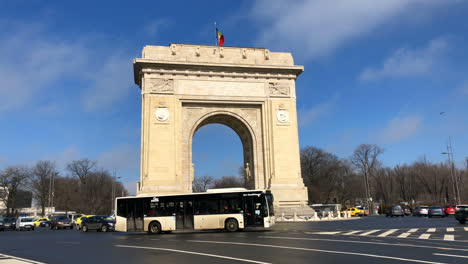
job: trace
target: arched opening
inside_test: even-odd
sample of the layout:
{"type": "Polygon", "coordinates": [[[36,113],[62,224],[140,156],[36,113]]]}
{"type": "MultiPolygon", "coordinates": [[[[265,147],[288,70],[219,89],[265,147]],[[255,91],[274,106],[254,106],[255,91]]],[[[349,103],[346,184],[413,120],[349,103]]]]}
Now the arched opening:
{"type": "Polygon", "coordinates": [[[216,114],[206,118],[196,125],[192,138],[192,167],[191,171],[193,182],[192,186],[194,192],[204,191],[207,187],[212,188],[244,187],[250,189],[255,189],[254,172],[253,141],[250,130],[242,121],[232,116],[224,114],[216,114]]]}

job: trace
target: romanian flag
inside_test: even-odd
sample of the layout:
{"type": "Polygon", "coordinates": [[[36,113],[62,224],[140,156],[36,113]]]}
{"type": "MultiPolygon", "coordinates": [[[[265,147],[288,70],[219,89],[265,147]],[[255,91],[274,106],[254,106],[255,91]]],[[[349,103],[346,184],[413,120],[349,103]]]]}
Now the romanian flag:
{"type": "Polygon", "coordinates": [[[217,45],[219,46],[223,46],[224,42],[224,35],[216,28],[217,41],[217,45]]]}

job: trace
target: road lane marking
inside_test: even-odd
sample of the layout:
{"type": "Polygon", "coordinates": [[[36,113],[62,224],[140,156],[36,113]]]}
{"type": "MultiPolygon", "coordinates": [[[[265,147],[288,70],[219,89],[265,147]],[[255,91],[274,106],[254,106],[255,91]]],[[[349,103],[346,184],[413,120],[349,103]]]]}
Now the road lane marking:
{"type": "Polygon", "coordinates": [[[433,253],[433,255],[446,256],[451,257],[464,258],[468,258],[468,256],[455,255],[447,254],[433,253]]]}
{"type": "Polygon", "coordinates": [[[436,230],[436,228],[430,228],[426,231],[429,232],[435,232],[436,230]]]}
{"type": "Polygon", "coordinates": [[[454,232],[454,228],[447,228],[446,231],[449,232],[454,232]]]}
{"type": "Polygon", "coordinates": [[[381,230],[373,230],[363,233],[359,234],[359,236],[366,236],[373,233],[379,232],[381,230]]]}
{"type": "Polygon", "coordinates": [[[313,232],[313,234],[326,235],[334,235],[340,233],[340,231],[336,231],[334,232],[313,232]]]}
{"type": "Polygon", "coordinates": [[[344,235],[351,235],[362,231],[360,230],[355,230],[357,231],[353,231],[343,234],[344,235]]]}
{"type": "Polygon", "coordinates": [[[403,233],[398,236],[398,238],[405,238],[412,234],[413,233],[405,232],[407,233],[403,233]]]}
{"type": "Polygon", "coordinates": [[[397,229],[394,229],[390,230],[378,235],[378,237],[385,237],[399,230],[397,229]]]}
{"type": "Polygon", "coordinates": [[[446,263],[427,261],[415,259],[411,259],[381,255],[368,254],[355,252],[343,251],[326,250],[311,248],[304,248],[284,246],[273,245],[259,244],[249,243],[229,242],[217,241],[195,240],[187,240],[187,242],[204,243],[222,244],[237,245],[255,246],[262,247],[278,248],[285,249],[297,250],[306,251],[319,252],[337,254],[350,255],[365,256],[373,258],[377,258],[397,260],[401,261],[421,263],[432,264],[446,264],[446,263]]]}
{"type": "Polygon", "coordinates": [[[453,241],[454,241],[454,235],[452,235],[446,234],[445,236],[444,234],[444,239],[442,240],[453,241]]]}
{"type": "Polygon", "coordinates": [[[410,233],[418,231],[418,229],[416,228],[412,229],[411,228],[408,232],[410,233]]]}
{"type": "Polygon", "coordinates": [[[417,238],[422,239],[430,239],[428,238],[432,235],[430,234],[422,234],[417,238]]]}
{"type": "Polygon", "coordinates": [[[139,246],[119,245],[115,245],[116,247],[129,248],[144,249],[157,250],[174,252],[188,254],[206,256],[210,257],[226,259],[235,260],[243,262],[255,263],[260,264],[271,264],[271,263],[252,260],[247,259],[237,258],[219,255],[210,254],[197,252],[180,250],[166,248],[146,247],[139,246]]]}
{"type": "MultiPolygon", "coordinates": [[[[24,262],[19,262],[17,263],[22,263],[39,264],[47,264],[42,262],[27,259],[13,256],[0,253],[0,257],[4,257],[16,260],[22,261],[24,262]]],[[[11,263],[11,261],[9,262],[3,262],[6,263],[11,263]]]]}

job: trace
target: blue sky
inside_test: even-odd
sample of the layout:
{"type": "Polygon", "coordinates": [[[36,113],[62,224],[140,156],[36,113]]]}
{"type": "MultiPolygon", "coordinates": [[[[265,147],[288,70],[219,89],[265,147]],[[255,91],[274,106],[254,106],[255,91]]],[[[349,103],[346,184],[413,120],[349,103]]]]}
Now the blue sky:
{"type": "MultiPolygon", "coordinates": [[[[115,169],[132,193],[139,178],[140,118],[140,92],[133,82],[132,59],[140,56],[143,45],[167,45],[171,42],[182,43],[213,44],[214,40],[213,22],[217,22],[225,37],[227,46],[265,47],[272,51],[292,51],[296,64],[305,66],[305,71],[297,81],[297,102],[300,123],[299,132],[301,146],[317,146],[345,158],[350,156],[356,146],[362,143],[375,143],[384,147],[383,162],[389,166],[412,162],[424,157],[433,162],[443,162],[446,158],[443,154],[448,136],[452,138],[457,165],[462,166],[464,158],[468,156],[468,63],[468,1],[444,0],[268,1],[138,1],[78,1],[0,0],[0,167],[17,164],[31,164],[40,159],[55,160],[60,170],[70,160],[86,157],[98,160],[101,167],[115,169]]],[[[195,136],[193,149],[196,175],[221,176],[235,174],[242,163],[241,142],[233,131],[221,125],[210,125],[200,129],[195,136]]]]}

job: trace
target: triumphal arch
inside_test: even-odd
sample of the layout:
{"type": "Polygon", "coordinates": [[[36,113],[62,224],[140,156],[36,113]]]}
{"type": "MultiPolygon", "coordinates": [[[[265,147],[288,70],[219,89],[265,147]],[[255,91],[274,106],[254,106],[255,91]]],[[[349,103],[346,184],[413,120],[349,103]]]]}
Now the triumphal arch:
{"type": "Polygon", "coordinates": [[[302,66],[295,65],[291,53],[271,52],[267,49],[258,48],[226,47],[180,44],[171,44],[167,46],[147,46],[143,49],[142,58],[134,59],[134,77],[142,92],[141,175],[137,194],[167,194],[192,192],[192,183],[194,179],[194,167],[192,163],[192,140],[196,131],[205,125],[214,123],[223,124],[233,129],[239,136],[243,145],[244,165],[246,171],[248,188],[270,189],[274,192],[276,206],[299,206],[307,203],[307,189],[304,185],[301,175],[296,106],[295,80],[303,70],[302,66]]]}

